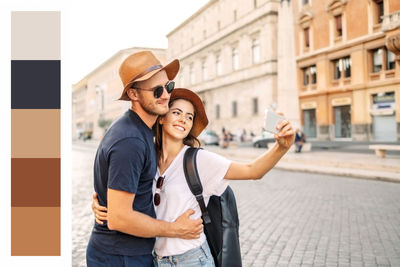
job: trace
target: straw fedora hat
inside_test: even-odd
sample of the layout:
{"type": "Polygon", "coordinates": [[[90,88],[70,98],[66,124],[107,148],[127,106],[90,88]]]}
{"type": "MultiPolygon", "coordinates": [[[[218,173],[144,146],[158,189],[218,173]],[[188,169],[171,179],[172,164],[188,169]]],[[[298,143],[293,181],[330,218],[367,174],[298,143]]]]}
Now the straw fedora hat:
{"type": "Polygon", "coordinates": [[[131,87],[133,83],[146,80],[150,78],[154,75],[162,70],[165,70],[169,80],[173,80],[177,74],[179,70],[180,65],[179,60],[175,59],[166,66],[162,66],[160,62],[154,55],[151,51],[140,51],[142,52],[135,53],[127,57],[122,63],[119,70],[119,74],[124,87],[123,91],[119,100],[124,100],[131,101],[127,94],[127,90],[131,87]]]}
{"type": "Polygon", "coordinates": [[[177,88],[172,91],[170,98],[170,102],[177,99],[184,99],[192,103],[194,107],[195,111],[195,117],[194,119],[192,128],[190,133],[195,137],[199,137],[198,136],[204,129],[208,124],[208,120],[204,107],[203,103],[199,96],[191,90],[183,88],[177,88]]]}

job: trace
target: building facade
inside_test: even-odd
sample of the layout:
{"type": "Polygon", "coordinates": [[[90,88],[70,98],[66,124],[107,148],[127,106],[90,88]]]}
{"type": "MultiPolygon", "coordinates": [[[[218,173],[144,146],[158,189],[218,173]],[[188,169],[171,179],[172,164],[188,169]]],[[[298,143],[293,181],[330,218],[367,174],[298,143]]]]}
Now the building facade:
{"type": "Polygon", "coordinates": [[[396,0],[292,0],[295,25],[296,55],[299,100],[301,124],[308,139],[399,142],[400,138],[400,1],[396,0]]]}
{"type": "Polygon", "coordinates": [[[219,134],[223,128],[234,134],[244,130],[248,133],[259,134],[264,126],[264,110],[268,108],[279,109],[279,103],[277,103],[277,25],[279,1],[261,0],[210,0],[206,5],[168,34],[168,42],[167,59],[179,58],[181,62],[181,69],[176,79],[177,86],[191,89],[200,95],[204,103],[210,121],[208,129],[215,131],[219,134]]]}
{"type": "Polygon", "coordinates": [[[123,90],[123,86],[119,74],[119,69],[120,65],[125,58],[131,54],[139,51],[148,50],[152,51],[162,64],[166,64],[166,50],[150,48],[135,47],[127,49],[118,52],[90,73],[77,83],[73,85],[72,92],[72,134],[73,140],[91,138],[96,139],[100,139],[111,122],[123,114],[131,106],[131,102],[117,100],[120,96],[123,90]]]}

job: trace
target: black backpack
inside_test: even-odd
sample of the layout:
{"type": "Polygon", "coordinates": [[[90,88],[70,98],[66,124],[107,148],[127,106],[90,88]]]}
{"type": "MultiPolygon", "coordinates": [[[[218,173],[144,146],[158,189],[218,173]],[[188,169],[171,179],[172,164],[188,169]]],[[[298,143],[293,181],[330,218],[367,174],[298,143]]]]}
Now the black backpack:
{"type": "Polygon", "coordinates": [[[188,186],[198,202],[201,210],[204,227],[204,230],[216,267],[242,267],[239,238],[239,221],[236,203],[233,191],[229,186],[227,188],[221,196],[211,196],[207,207],[206,208],[202,193],[203,189],[197,170],[196,157],[199,148],[188,148],[184,156],[184,171],[188,186]]]}

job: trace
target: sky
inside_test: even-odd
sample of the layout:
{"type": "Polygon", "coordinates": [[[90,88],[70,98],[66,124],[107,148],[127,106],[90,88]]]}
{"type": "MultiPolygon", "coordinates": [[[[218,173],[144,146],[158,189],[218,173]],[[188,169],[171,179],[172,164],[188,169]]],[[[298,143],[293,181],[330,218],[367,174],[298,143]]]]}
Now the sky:
{"type": "Polygon", "coordinates": [[[71,64],[70,77],[73,83],[77,82],[94,69],[117,52],[122,49],[133,47],[144,47],[167,48],[168,44],[166,36],[168,34],[208,2],[208,0],[149,0],[145,1],[129,0],[118,0],[108,1],[100,0],[96,1],[88,0],[80,1],[74,0],[68,16],[68,27],[70,44],[68,45],[71,64]]]}

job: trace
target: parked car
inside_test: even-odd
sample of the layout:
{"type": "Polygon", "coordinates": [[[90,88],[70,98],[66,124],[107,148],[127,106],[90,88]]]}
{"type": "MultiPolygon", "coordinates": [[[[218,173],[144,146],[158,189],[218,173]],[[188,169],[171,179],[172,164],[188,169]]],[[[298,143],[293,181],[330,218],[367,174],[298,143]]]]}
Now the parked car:
{"type": "Polygon", "coordinates": [[[214,131],[204,130],[198,137],[202,144],[207,145],[219,145],[219,137],[214,131]]]}
{"type": "Polygon", "coordinates": [[[264,131],[260,136],[255,136],[252,140],[254,148],[255,147],[268,147],[268,143],[272,143],[275,142],[274,136],[272,133],[264,131]]]}

